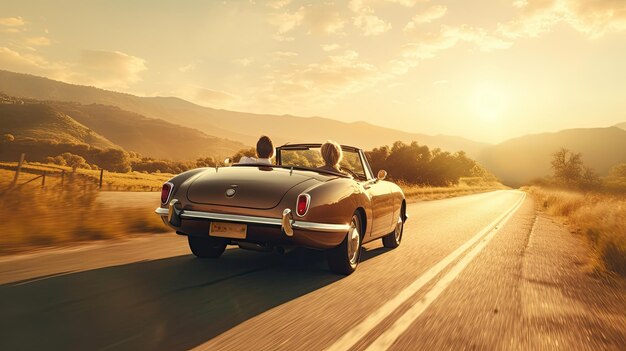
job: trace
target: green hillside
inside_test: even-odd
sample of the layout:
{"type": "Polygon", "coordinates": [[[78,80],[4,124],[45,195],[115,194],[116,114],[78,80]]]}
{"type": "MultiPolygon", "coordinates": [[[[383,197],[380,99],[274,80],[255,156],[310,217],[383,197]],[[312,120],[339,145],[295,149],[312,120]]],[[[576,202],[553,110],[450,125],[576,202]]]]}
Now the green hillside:
{"type": "Polygon", "coordinates": [[[30,140],[34,140],[43,142],[77,144],[85,144],[100,148],[116,148],[118,146],[96,132],[75,120],[63,112],[59,111],[48,105],[36,103],[7,103],[8,98],[4,97],[3,103],[0,106],[0,135],[10,134],[14,137],[16,142],[30,140]]]}
{"type": "Polygon", "coordinates": [[[209,156],[220,158],[227,157],[248,146],[236,141],[210,136],[195,129],[184,127],[158,119],[148,118],[133,112],[126,111],[114,106],[109,106],[97,104],[83,105],[75,103],[47,102],[56,110],[61,111],[122,147],[128,151],[133,151],[149,157],[177,160],[186,160],[209,156]]]}

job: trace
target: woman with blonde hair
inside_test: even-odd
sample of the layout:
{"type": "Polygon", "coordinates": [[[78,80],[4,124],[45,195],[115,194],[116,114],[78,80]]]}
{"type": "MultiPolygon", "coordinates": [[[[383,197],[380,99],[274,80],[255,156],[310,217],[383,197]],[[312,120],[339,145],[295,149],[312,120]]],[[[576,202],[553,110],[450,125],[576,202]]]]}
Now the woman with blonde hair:
{"type": "Polygon", "coordinates": [[[325,164],[324,166],[318,168],[318,169],[327,171],[336,172],[343,172],[339,166],[340,161],[341,162],[343,155],[340,145],[336,142],[329,140],[328,139],[321,147],[320,151],[325,164]]]}

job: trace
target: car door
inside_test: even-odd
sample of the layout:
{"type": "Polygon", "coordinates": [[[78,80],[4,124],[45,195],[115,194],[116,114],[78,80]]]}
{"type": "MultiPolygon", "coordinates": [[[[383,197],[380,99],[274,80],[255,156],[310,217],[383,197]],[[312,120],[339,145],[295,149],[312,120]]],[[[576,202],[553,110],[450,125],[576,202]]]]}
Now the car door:
{"type": "Polygon", "coordinates": [[[367,183],[364,187],[369,194],[371,199],[372,213],[372,228],[370,236],[374,238],[382,236],[388,233],[392,220],[394,208],[393,198],[391,188],[387,182],[375,180],[367,183]]]}

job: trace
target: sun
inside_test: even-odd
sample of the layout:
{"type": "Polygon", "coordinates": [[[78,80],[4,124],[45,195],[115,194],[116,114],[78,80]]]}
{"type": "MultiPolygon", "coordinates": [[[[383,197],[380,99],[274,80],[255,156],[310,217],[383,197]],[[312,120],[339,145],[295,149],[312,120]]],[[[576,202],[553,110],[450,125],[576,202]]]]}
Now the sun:
{"type": "Polygon", "coordinates": [[[503,93],[493,88],[479,88],[475,93],[473,99],[473,107],[478,117],[487,122],[492,122],[501,117],[505,106],[505,98],[503,93]]]}

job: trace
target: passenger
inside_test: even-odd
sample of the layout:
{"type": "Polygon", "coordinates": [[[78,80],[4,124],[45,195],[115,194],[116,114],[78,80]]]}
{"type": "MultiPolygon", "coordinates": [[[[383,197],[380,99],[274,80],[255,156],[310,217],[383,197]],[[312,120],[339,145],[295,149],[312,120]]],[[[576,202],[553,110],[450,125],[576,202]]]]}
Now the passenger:
{"type": "Polygon", "coordinates": [[[273,164],[271,160],[274,156],[275,152],[273,144],[270,138],[266,136],[261,136],[258,141],[256,146],[256,150],[257,158],[242,156],[238,163],[239,164],[256,164],[271,165],[273,164]]]}
{"type": "Polygon", "coordinates": [[[318,169],[327,171],[343,173],[339,165],[341,161],[343,156],[342,151],[340,145],[336,142],[329,140],[321,146],[320,151],[323,159],[325,163],[325,165],[318,168],[318,169]]]}

